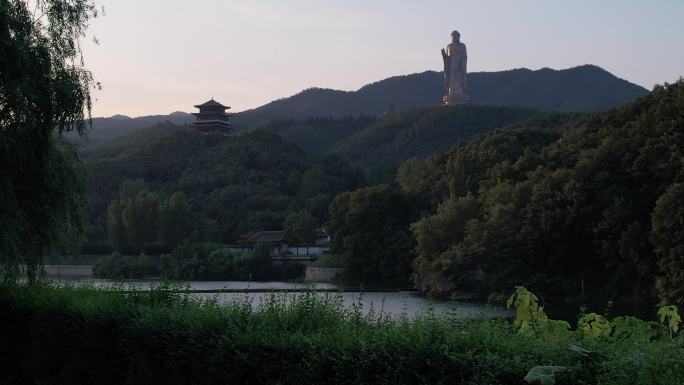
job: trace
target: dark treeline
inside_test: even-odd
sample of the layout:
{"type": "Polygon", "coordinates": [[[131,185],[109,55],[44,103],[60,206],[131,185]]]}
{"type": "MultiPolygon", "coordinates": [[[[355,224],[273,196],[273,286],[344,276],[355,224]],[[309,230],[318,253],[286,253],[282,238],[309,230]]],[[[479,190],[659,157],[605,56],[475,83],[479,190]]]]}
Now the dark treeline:
{"type": "Polygon", "coordinates": [[[684,268],[677,256],[682,243],[676,215],[681,181],[681,83],[662,87],[635,102],[607,112],[592,115],[545,113],[516,108],[472,106],[417,110],[392,115],[376,122],[375,118],[314,119],[273,123],[269,130],[285,135],[315,131],[306,147],[333,146],[319,153],[338,153],[318,158],[270,133],[258,130],[236,137],[206,137],[187,130],[179,130],[103,158],[92,156],[89,162],[93,229],[89,248],[101,244],[124,253],[169,253],[184,240],[230,242],[246,231],[278,229],[311,233],[312,227],[326,224],[333,235],[333,251],[341,256],[347,271],[345,279],[369,285],[414,286],[438,296],[458,291],[486,296],[522,283],[543,294],[569,297],[598,296],[615,299],[680,301],[682,297],[676,278],[684,268]],[[369,179],[390,183],[365,187],[361,169],[352,165],[361,165],[369,179]],[[334,137],[344,130],[354,133],[337,141],[334,137]]]}
{"type": "Polygon", "coordinates": [[[314,158],[295,146],[266,131],[256,131],[235,137],[207,136],[188,130],[179,130],[106,158],[94,158],[86,163],[91,207],[91,230],[88,242],[81,252],[106,253],[114,249],[127,254],[168,252],[184,240],[233,242],[242,234],[250,231],[283,229],[289,219],[291,229],[301,225],[302,221],[315,228],[327,220],[329,202],[339,193],[361,187],[365,181],[360,170],[335,157],[314,158]]]}
{"type": "Polygon", "coordinates": [[[444,294],[459,290],[483,294],[500,293],[515,284],[524,284],[546,294],[566,297],[601,296],[617,299],[683,302],[684,244],[681,204],[684,192],[684,82],[658,87],[651,94],[625,106],[590,117],[579,128],[576,121],[550,118],[537,124],[500,129],[430,158],[403,162],[397,174],[398,187],[392,192],[373,194],[372,187],[339,196],[332,204],[331,227],[345,238],[335,240],[340,252],[352,252],[356,259],[394,258],[396,273],[410,279],[401,261],[412,258],[414,283],[427,292],[444,294]],[[396,204],[386,205],[388,199],[401,200],[396,194],[403,194],[418,214],[403,223],[395,220],[383,221],[385,228],[392,227],[399,250],[388,249],[384,256],[371,251],[385,248],[389,237],[368,238],[365,226],[345,233],[351,223],[348,212],[360,212],[380,218],[397,218],[396,204]],[[362,255],[352,246],[358,237],[365,237],[367,254],[362,255]],[[403,241],[410,227],[411,241],[403,241]]]}
{"type": "MultiPolygon", "coordinates": [[[[522,107],[550,111],[597,111],[621,105],[649,92],[642,87],[619,78],[599,67],[592,65],[584,65],[561,70],[546,68],[535,70],[523,68],[494,72],[472,72],[468,74],[468,87],[474,105],[522,107]]],[[[252,110],[244,111],[236,115],[235,122],[250,127],[258,127],[274,120],[286,118],[305,119],[310,116],[328,116],[337,117],[365,115],[381,116],[417,108],[427,108],[439,105],[444,94],[444,77],[442,72],[428,71],[421,73],[391,77],[364,86],[355,92],[318,88],[310,88],[290,97],[279,99],[252,110]]]]}

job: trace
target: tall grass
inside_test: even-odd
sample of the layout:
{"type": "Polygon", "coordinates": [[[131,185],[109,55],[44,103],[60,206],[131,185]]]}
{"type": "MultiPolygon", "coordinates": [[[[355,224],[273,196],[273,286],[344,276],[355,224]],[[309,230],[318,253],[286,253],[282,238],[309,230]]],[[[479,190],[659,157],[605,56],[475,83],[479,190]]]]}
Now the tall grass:
{"type": "Polygon", "coordinates": [[[213,300],[199,300],[161,286],[148,292],[128,292],[120,288],[98,289],[86,286],[58,287],[48,283],[30,287],[2,283],[0,290],[0,383],[13,384],[377,384],[519,384],[530,368],[541,365],[563,365],[569,369],[556,377],[559,384],[684,384],[684,339],[656,336],[646,341],[622,335],[593,340],[578,332],[563,340],[551,340],[519,333],[511,323],[503,320],[463,320],[426,313],[411,321],[406,317],[393,318],[380,312],[363,313],[358,307],[345,307],[335,294],[309,292],[285,295],[272,294],[256,305],[248,297],[222,306],[213,300]],[[590,350],[602,358],[591,361],[567,348],[572,344],[590,350]]]}

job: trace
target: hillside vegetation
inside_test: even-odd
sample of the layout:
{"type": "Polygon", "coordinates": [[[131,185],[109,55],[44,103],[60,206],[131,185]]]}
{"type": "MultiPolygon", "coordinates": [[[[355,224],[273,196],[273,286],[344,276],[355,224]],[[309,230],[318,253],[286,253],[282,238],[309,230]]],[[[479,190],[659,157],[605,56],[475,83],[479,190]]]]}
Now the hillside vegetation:
{"type": "MultiPolygon", "coordinates": [[[[82,150],[87,165],[91,224],[90,243],[111,243],[115,223],[128,221],[115,212],[126,212],[128,206],[119,206],[120,201],[135,200],[138,193],[145,191],[153,194],[137,203],[139,212],[146,204],[161,205],[175,193],[182,193],[190,211],[202,215],[186,215],[195,225],[177,225],[198,233],[202,239],[225,242],[235,241],[239,234],[249,231],[281,229],[287,217],[301,211],[313,215],[320,225],[328,219],[328,204],[336,194],[363,186],[365,177],[357,166],[361,166],[373,180],[392,180],[398,163],[412,156],[428,156],[476,135],[504,125],[561,116],[522,108],[462,106],[414,110],[390,115],[380,120],[373,117],[324,118],[299,121],[277,121],[260,130],[230,136],[203,136],[186,126],[179,126],[168,122],[141,129],[103,144],[82,150]]],[[[156,250],[154,236],[150,236],[135,249],[156,250]]],[[[149,218],[141,221],[151,226],[161,226],[159,219],[149,218]]],[[[107,247],[100,249],[89,249],[93,252],[105,252],[107,247]]]]}
{"type": "Polygon", "coordinates": [[[0,352],[0,382],[11,384],[177,384],[408,384],[499,385],[539,384],[538,379],[557,385],[675,385],[684,382],[684,366],[680,364],[684,351],[683,337],[669,334],[673,327],[630,317],[616,317],[609,320],[595,313],[581,314],[578,327],[573,329],[563,321],[545,319],[535,297],[520,287],[512,299],[520,314],[513,322],[501,320],[464,320],[425,312],[412,321],[406,316],[395,320],[377,310],[364,313],[360,305],[346,309],[339,296],[312,293],[267,296],[260,305],[245,299],[221,306],[211,301],[201,302],[163,287],[143,292],[129,292],[113,289],[39,287],[29,288],[0,284],[0,338],[3,342],[0,352]]]}
{"type": "MultiPolygon", "coordinates": [[[[404,230],[410,226],[415,242],[413,266],[416,284],[425,291],[440,294],[462,291],[477,292],[483,294],[498,293],[515,284],[523,284],[545,294],[566,298],[593,297],[650,301],[657,297],[664,302],[684,303],[682,208],[684,172],[684,81],[658,88],[652,93],[624,106],[594,116],[580,127],[569,129],[566,122],[554,127],[509,127],[479,136],[444,153],[425,160],[414,159],[404,163],[399,170],[397,180],[404,194],[414,199],[414,206],[425,211],[411,223],[404,223],[404,230]]],[[[333,202],[334,213],[352,210],[359,213],[381,207],[385,197],[378,202],[355,200],[354,195],[367,196],[365,189],[343,195],[333,202]]],[[[332,228],[343,228],[349,222],[343,215],[331,215],[332,228]]],[[[345,253],[345,239],[337,241],[338,252],[345,253]]],[[[352,232],[347,235],[352,240],[357,234],[352,232]]]]}
{"type": "MultiPolygon", "coordinates": [[[[524,107],[538,110],[572,112],[586,112],[602,110],[623,104],[647,93],[646,89],[617,77],[597,66],[585,65],[561,70],[545,68],[538,70],[518,69],[496,72],[476,72],[467,74],[473,104],[478,105],[524,107]]],[[[422,73],[391,77],[366,85],[355,91],[344,91],[320,88],[311,88],[289,97],[273,101],[257,108],[237,113],[234,119],[234,129],[255,128],[277,121],[288,120],[304,121],[308,119],[307,126],[314,119],[343,118],[365,116],[379,117],[416,108],[439,106],[445,92],[442,72],[428,71],[422,73]]],[[[71,137],[71,139],[86,147],[106,142],[139,129],[166,122],[181,125],[190,123],[195,119],[187,113],[175,112],[168,115],[156,115],[133,118],[120,115],[107,118],[94,118],[88,139],[71,137]]],[[[305,133],[300,130],[292,135],[304,141],[303,135],[316,135],[314,131],[305,133]]],[[[340,129],[339,135],[346,133],[346,129],[340,129]]],[[[189,104],[187,111],[194,110],[189,104]]],[[[224,101],[228,104],[236,101],[224,101]]]]}
{"type": "MultiPolygon", "coordinates": [[[[598,111],[623,104],[647,93],[646,89],[615,76],[597,66],[586,65],[562,70],[544,68],[539,70],[515,69],[507,71],[468,73],[469,91],[474,105],[513,106],[551,111],[578,112],[598,111]]],[[[355,91],[345,91],[317,88],[308,89],[290,97],[277,100],[257,108],[239,113],[235,118],[236,122],[251,127],[257,127],[278,119],[292,118],[299,120],[311,117],[338,117],[365,115],[381,116],[410,109],[440,105],[445,92],[442,72],[427,71],[422,73],[391,77],[365,86],[355,91]]]]}
{"type": "Polygon", "coordinates": [[[153,139],[123,151],[114,153],[112,157],[93,156],[86,161],[91,224],[90,243],[107,243],[107,232],[110,237],[118,233],[112,226],[125,222],[129,234],[145,233],[132,251],[167,250],[186,238],[227,242],[235,241],[240,234],[250,231],[281,229],[288,215],[304,212],[313,216],[320,226],[327,218],[327,208],[331,199],[338,193],[361,186],[364,182],[360,171],[333,157],[317,158],[309,156],[298,147],[285,142],[278,136],[262,131],[255,131],[239,136],[203,135],[193,130],[178,130],[168,135],[153,139]],[[162,215],[158,210],[165,205],[185,207],[185,214],[173,216],[182,223],[168,223],[168,227],[188,229],[185,233],[178,235],[172,244],[164,244],[161,239],[162,215]]]}

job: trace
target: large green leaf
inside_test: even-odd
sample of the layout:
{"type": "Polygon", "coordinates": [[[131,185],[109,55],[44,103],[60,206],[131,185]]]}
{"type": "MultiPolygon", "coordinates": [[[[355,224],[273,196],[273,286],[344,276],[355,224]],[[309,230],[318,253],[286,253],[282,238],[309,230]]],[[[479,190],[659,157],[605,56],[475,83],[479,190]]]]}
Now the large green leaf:
{"type": "Polygon", "coordinates": [[[566,370],[566,367],[562,366],[536,366],[530,370],[524,379],[527,383],[531,384],[552,385],[556,383],[555,374],[566,370]]]}

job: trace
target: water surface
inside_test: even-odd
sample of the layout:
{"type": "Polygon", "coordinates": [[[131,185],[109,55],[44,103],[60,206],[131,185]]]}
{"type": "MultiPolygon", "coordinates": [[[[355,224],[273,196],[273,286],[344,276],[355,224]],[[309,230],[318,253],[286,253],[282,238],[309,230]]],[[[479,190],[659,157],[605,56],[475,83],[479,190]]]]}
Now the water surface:
{"type": "MultiPolygon", "coordinates": [[[[429,312],[461,319],[478,318],[491,318],[508,317],[513,315],[503,307],[479,303],[453,301],[431,300],[412,291],[370,292],[334,292],[321,292],[321,295],[331,295],[339,299],[346,308],[350,309],[355,308],[364,314],[371,311],[377,315],[382,314],[397,318],[403,316],[413,319],[417,314],[429,312]]],[[[230,303],[234,301],[249,301],[254,307],[258,307],[273,293],[268,290],[304,289],[304,288],[332,290],[339,288],[333,284],[323,283],[263,282],[219,281],[190,281],[173,283],[180,287],[195,290],[263,290],[263,292],[207,293],[197,293],[191,294],[199,299],[212,299],[221,304],[230,303]]],[[[162,283],[157,280],[130,280],[118,281],[103,279],[73,280],[62,279],[55,279],[56,282],[71,283],[84,283],[91,284],[97,287],[108,287],[115,286],[131,290],[148,290],[162,283]]],[[[291,298],[303,293],[290,292],[277,294],[291,298]]]]}

